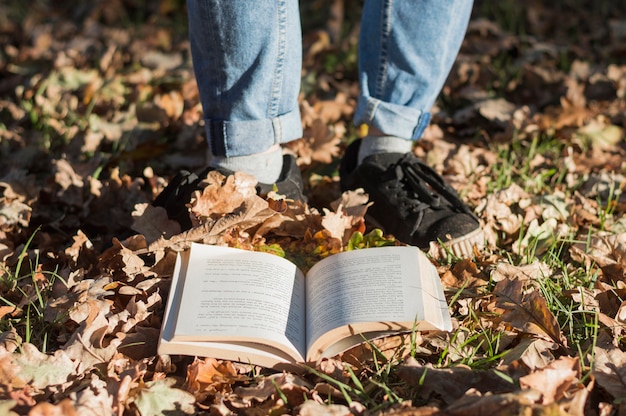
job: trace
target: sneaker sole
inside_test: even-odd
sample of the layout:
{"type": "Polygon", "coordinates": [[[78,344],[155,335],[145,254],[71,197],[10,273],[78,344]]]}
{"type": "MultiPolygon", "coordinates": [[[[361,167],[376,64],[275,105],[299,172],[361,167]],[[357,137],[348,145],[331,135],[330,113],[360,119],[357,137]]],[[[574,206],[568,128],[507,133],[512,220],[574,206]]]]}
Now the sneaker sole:
{"type": "Polygon", "coordinates": [[[431,246],[428,253],[439,258],[445,256],[450,252],[455,256],[461,258],[473,257],[475,253],[474,249],[484,247],[485,243],[485,236],[484,231],[480,228],[477,229],[465,235],[448,241],[431,243],[431,246]]]}
{"type": "MultiPolygon", "coordinates": [[[[455,256],[461,258],[473,257],[475,253],[474,249],[475,247],[479,249],[485,246],[485,235],[483,230],[480,227],[467,234],[445,242],[431,242],[427,253],[436,258],[445,257],[448,253],[452,253],[455,256]]],[[[381,228],[384,232],[384,227],[372,217],[366,214],[365,219],[366,223],[369,224],[369,228],[381,228]]]]}

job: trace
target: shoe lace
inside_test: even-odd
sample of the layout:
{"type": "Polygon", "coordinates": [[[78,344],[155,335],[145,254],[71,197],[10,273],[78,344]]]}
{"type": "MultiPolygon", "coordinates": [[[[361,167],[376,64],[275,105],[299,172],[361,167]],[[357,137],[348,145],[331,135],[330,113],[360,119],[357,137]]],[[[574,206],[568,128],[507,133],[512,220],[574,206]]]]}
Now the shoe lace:
{"type": "Polygon", "coordinates": [[[413,212],[420,213],[418,223],[419,223],[424,214],[424,210],[429,209],[440,209],[446,206],[450,206],[458,211],[470,214],[469,209],[458,197],[455,190],[445,183],[441,177],[431,168],[412,155],[409,154],[403,157],[395,166],[395,174],[401,187],[407,192],[406,198],[408,204],[413,212]],[[416,197],[409,197],[410,193],[416,197]]]}

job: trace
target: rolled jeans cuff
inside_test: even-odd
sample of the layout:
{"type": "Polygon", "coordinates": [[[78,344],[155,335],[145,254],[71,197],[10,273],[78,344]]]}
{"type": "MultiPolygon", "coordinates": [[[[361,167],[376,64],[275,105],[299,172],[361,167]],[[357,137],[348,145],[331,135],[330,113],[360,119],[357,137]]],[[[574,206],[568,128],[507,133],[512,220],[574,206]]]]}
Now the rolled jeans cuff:
{"type": "Polygon", "coordinates": [[[216,156],[229,157],[250,155],[263,152],[275,144],[285,143],[302,137],[303,133],[301,119],[299,111],[293,111],[271,119],[230,121],[205,119],[205,128],[210,152],[216,156]]]}
{"type": "Polygon", "coordinates": [[[360,96],[355,110],[354,121],[355,125],[366,124],[380,130],[384,135],[394,136],[410,140],[417,140],[422,136],[425,129],[429,124],[431,116],[429,112],[395,104],[388,103],[371,97],[360,96]]]}

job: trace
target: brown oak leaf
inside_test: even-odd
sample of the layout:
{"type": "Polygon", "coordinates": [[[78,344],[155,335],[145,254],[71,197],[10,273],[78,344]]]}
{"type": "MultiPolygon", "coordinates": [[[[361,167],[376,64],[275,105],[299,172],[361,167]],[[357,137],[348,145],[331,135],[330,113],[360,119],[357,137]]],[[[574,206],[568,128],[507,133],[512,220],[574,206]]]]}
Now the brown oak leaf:
{"type": "Polygon", "coordinates": [[[186,384],[187,390],[195,396],[198,401],[203,401],[207,396],[219,393],[227,393],[232,392],[232,386],[235,382],[244,378],[238,375],[237,371],[232,362],[217,360],[213,358],[200,359],[196,358],[187,368],[186,384]]]}
{"type": "Polygon", "coordinates": [[[131,214],[134,218],[131,228],[135,231],[144,235],[148,244],[152,243],[162,237],[168,238],[181,232],[181,228],[179,223],[168,218],[166,210],[161,207],[156,207],[147,203],[135,204],[135,211],[131,214]]]}
{"type": "Polygon", "coordinates": [[[533,334],[538,336],[547,337],[562,346],[566,348],[567,342],[561,331],[558,323],[556,319],[549,309],[546,300],[539,291],[533,288],[527,288],[525,281],[518,279],[506,279],[499,282],[494,289],[494,294],[496,297],[496,306],[503,310],[502,318],[504,322],[508,324],[516,330],[523,333],[533,334]]]}
{"type": "Polygon", "coordinates": [[[544,368],[522,377],[519,380],[521,387],[534,389],[542,393],[542,404],[547,405],[561,400],[571,391],[581,388],[580,381],[581,373],[580,362],[578,358],[563,356],[544,368]]]}
{"type": "Polygon", "coordinates": [[[594,354],[594,361],[593,374],[598,384],[612,396],[616,399],[626,397],[626,353],[618,348],[604,349],[606,348],[596,347],[593,352],[594,354]]]}
{"type": "Polygon", "coordinates": [[[189,205],[192,216],[192,223],[196,226],[203,222],[205,218],[218,218],[222,215],[232,213],[238,208],[247,200],[251,198],[258,198],[256,190],[257,180],[252,176],[241,172],[237,172],[230,176],[226,177],[217,171],[212,171],[207,174],[207,178],[201,182],[205,187],[200,191],[195,191],[192,196],[191,201],[189,205]]]}

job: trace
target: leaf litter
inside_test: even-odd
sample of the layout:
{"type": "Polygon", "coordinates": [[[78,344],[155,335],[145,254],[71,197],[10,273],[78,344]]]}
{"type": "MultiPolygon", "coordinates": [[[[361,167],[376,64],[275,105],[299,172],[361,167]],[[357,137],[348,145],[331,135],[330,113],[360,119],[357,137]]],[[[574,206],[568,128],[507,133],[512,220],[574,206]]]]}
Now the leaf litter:
{"type": "Polygon", "coordinates": [[[355,73],[356,4],[348,0],[321,1],[303,5],[305,50],[301,107],[304,136],[288,146],[304,173],[310,202],[289,201],[276,194],[257,196],[253,177],[209,174],[187,204],[192,228],[185,231],[152,202],[179,169],[198,170],[205,166],[202,114],[188,52],[183,6],[178,0],[164,0],[153,6],[120,0],[68,6],[38,0],[28,9],[19,4],[0,5],[0,219],[0,413],[46,415],[58,414],[145,415],[173,413],[341,415],[356,414],[622,414],[625,394],[626,198],[624,194],[626,106],[626,14],[611,2],[477,2],[464,45],[433,112],[433,122],[414,151],[450,182],[479,216],[488,239],[470,258],[452,258],[442,250],[430,251],[446,289],[455,329],[449,333],[417,333],[377,340],[321,362],[308,375],[277,373],[208,357],[157,356],[155,350],[176,253],[197,242],[268,251],[288,257],[306,269],[323,257],[346,249],[402,243],[370,226],[365,218],[370,201],[362,191],[340,192],[335,168],[348,141],[364,132],[352,127],[351,118],[358,90],[355,73]],[[338,32],[342,24],[355,29],[338,32]]]}

